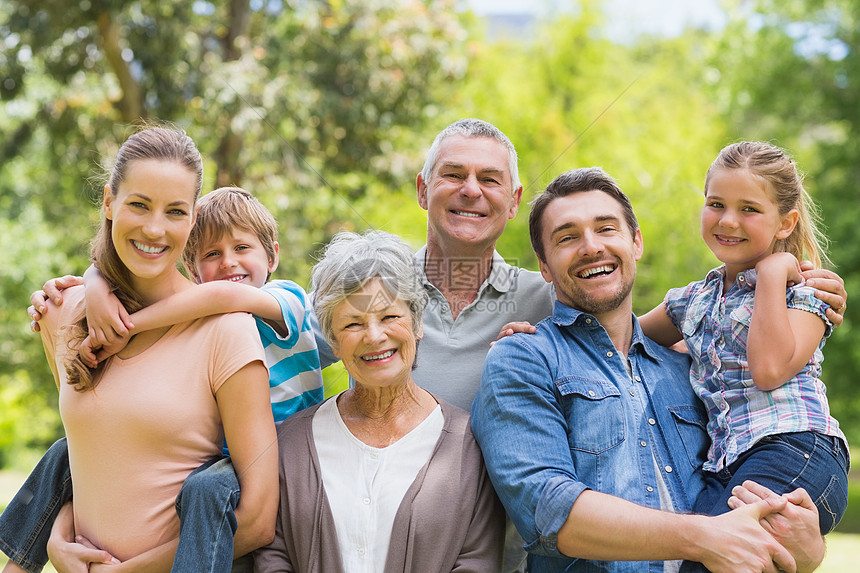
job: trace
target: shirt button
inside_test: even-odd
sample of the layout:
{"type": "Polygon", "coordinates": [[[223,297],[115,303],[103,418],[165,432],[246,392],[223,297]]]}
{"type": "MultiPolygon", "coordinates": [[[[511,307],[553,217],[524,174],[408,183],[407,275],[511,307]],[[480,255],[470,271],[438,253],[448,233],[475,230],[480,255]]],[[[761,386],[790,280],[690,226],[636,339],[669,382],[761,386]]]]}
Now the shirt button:
{"type": "Polygon", "coordinates": [[[378,459],[379,455],[377,452],[371,452],[370,457],[375,460],[378,459]]]}
{"type": "Polygon", "coordinates": [[[595,392],[590,390],[589,389],[588,393],[590,397],[594,397],[595,396],[595,392]]]}
{"type": "Polygon", "coordinates": [[[653,492],[653,487],[649,486],[647,488],[646,486],[646,491],[651,492],[653,492]]]}
{"type": "Polygon", "coordinates": [[[647,445],[645,441],[640,441],[640,444],[642,447],[646,447],[647,445]]]}
{"type": "Polygon", "coordinates": [[[608,351],[606,354],[607,357],[611,357],[613,356],[613,352],[612,351],[608,351]]]}
{"type": "Polygon", "coordinates": [[[592,320],[591,318],[586,318],[585,320],[586,324],[591,324],[592,320]]]}
{"type": "Polygon", "coordinates": [[[648,421],[649,424],[651,425],[655,425],[656,423],[656,422],[653,418],[649,418],[648,421]]]}
{"type": "Polygon", "coordinates": [[[637,382],[641,382],[641,378],[639,376],[635,376],[634,378],[636,381],[637,382]]]}
{"type": "Polygon", "coordinates": [[[632,397],[636,396],[634,395],[636,394],[632,391],[629,391],[629,395],[632,397]]]}
{"type": "Polygon", "coordinates": [[[668,465],[664,468],[667,473],[671,473],[673,471],[671,466],[668,465]]]}
{"type": "Polygon", "coordinates": [[[359,556],[364,556],[366,552],[365,548],[359,548],[357,552],[359,556]]]}
{"type": "Polygon", "coordinates": [[[362,501],[365,505],[369,505],[370,503],[370,498],[366,497],[365,496],[362,500],[362,501]]]}
{"type": "Polygon", "coordinates": [[[810,459],[810,455],[807,453],[808,454],[804,454],[804,458],[806,459],[810,459]]]}

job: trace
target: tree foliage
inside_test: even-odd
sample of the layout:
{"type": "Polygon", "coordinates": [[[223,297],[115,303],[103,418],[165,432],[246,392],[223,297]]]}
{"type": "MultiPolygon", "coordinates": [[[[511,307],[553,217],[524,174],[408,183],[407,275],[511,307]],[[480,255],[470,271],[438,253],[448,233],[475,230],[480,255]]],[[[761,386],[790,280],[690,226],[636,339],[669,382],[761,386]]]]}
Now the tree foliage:
{"type": "Polygon", "coordinates": [[[860,143],[856,136],[860,127],[860,4],[851,0],[779,1],[765,0],[751,7],[740,5],[711,57],[711,64],[721,79],[712,89],[727,125],[727,141],[742,139],[766,139],[784,147],[797,159],[799,168],[806,173],[805,186],[821,209],[825,229],[830,241],[829,257],[844,280],[850,297],[844,324],[833,333],[825,348],[824,380],[828,387],[831,409],[850,438],[860,438],[860,395],[854,388],[860,368],[860,348],[856,343],[860,311],[853,302],[860,296],[860,245],[856,240],[856,227],[860,214],[857,185],[860,180],[860,143]]]}
{"type": "Polygon", "coordinates": [[[450,115],[475,115],[492,121],[510,136],[519,150],[521,179],[525,188],[519,216],[509,226],[498,247],[501,253],[527,267],[538,268],[528,238],[526,202],[538,193],[559,173],[576,167],[601,166],[616,179],[631,198],[644,234],[645,256],[638,269],[635,302],[638,311],[648,310],[660,302],[667,289],[701,277],[715,263],[698,237],[698,218],[705,170],[716,153],[723,131],[717,108],[707,99],[700,86],[705,51],[695,34],[675,39],[643,40],[635,46],[616,45],[600,34],[605,20],[598,2],[582,2],[580,12],[545,21],[533,41],[524,46],[509,42],[470,45],[472,52],[468,78],[450,115]]]}
{"type": "Polygon", "coordinates": [[[10,350],[0,357],[0,372],[11,377],[23,367],[32,366],[32,400],[49,402],[53,386],[36,338],[28,333],[26,315],[27,295],[49,277],[84,270],[106,169],[118,146],[141,120],[172,121],[189,131],[206,159],[205,189],[228,184],[242,185],[258,195],[280,221],[282,249],[280,275],[306,282],[311,252],[342,226],[367,227],[364,198],[403,181],[420,154],[418,134],[464,70],[460,47],[466,36],[451,0],[346,2],[313,0],[284,3],[273,0],[234,0],[228,3],[88,0],[31,2],[23,0],[0,0],[0,96],[5,104],[0,112],[0,207],[8,218],[0,223],[4,245],[25,261],[1,279],[4,345],[10,350]]]}
{"type": "MultiPolygon", "coordinates": [[[[0,245],[13,261],[0,280],[0,436],[0,466],[11,461],[21,446],[41,449],[57,434],[56,393],[37,338],[28,330],[27,295],[48,277],[84,270],[106,164],[139,120],[169,120],[188,130],[206,159],[204,190],[235,183],[253,191],[280,222],[281,264],[276,276],[306,283],[313,256],[336,230],[374,227],[400,234],[416,247],[425,240],[426,216],[415,203],[415,178],[434,135],[452,120],[476,116],[495,123],[512,138],[519,152],[524,201],[497,248],[522,267],[537,268],[527,233],[527,202],[562,170],[599,164],[615,177],[633,201],[645,239],[645,256],[639,266],[635,298],[638,313],[659,303],[667,289],[700,278],[717,263],[698,236],[705,170],[724,144],[741,139],[769,139],[790,149],[808,174],[807,185],[822,208],[832,248],[830,253],[854,300],[860,281],[860,248],[852,238],[859,207],[854,189],[860,177],[860,145],[854,137],[860,121],[859,5],[849,0],[726,2],[729,22],[723,31],[688,30],[676,38],[643,36],[615,44],[604,35],[605,17],[600,0],[581,0],[575,10],[538,23],[530,38],[487,39],[477,18],[455,11],[456,0],[233,0],[223,3],[96,0],[0,0],[0,213],[0,245]]],[[[834,333],[825,350],[825,375],[834,412],[851,435],[860,435],[860,402],[851,386],[860,364],[860,349],[851,344],[859,311],[849,304],[846,323],[834,333]]]]}

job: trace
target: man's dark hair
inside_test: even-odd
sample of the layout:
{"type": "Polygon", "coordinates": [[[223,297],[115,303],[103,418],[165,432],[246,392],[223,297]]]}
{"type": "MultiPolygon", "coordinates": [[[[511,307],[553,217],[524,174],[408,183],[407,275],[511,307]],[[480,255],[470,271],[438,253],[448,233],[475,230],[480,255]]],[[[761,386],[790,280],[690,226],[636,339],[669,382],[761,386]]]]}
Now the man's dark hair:
{"type": "Polygon", "coordinates": [[[533,249],[540,260],[545,262],[545,253],[542,241],[543,233],[543,215],[546,209],[553,200],[579,192],[602,191],[608,194],[621,204],[627,225],[631,232],[635,234],[639,227],[629,199],[614,179],[599,167],[589,167],[570,170],[559,175],[547,186],[545,190],[531,201],[531,209],[529,217],[529,223],[530,237],[533,249]]]}

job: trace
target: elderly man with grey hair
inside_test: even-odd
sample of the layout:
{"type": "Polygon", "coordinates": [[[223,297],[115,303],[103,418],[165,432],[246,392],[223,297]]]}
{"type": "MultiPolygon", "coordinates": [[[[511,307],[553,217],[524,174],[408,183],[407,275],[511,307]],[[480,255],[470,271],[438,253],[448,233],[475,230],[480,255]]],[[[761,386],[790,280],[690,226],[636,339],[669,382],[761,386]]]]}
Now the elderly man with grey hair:
{"type": "Polygon", "coordinates": [[[506,263],[495,247],[509,220],[517,214],[523,190],[518,173],[516,152],[509,138],[492,124],[478,119],[462,119],[446,127],[434,140],[416,184],[418,204],[428,212],[427,244],[416,254],[416,263],[423,272],[422,280],[430,298],[425,320],[425,340],[422,345],[422,363],[415,375],[418,382],[464,409],[469,410],[480,383],[483,364],[490,345],[508,323],[523,321],[535,323],[552,313],[553,289],[539,274],[506,263]]]}
{"type": "MultiPolygon", "coordinates": [[[[494,125],[478,119],[462,119],[448,126],[435,138],[416,182],[418,203],[428,213],[427,244],[415,255],[416,265],[423,271],[421,279],[430,299],[425,316],[420,362],[414,375],[419,384],[456,405],[469,411],[479,386],[484,362],[491,343],[511,323],[525,321],[534,324],[551,314],[554,297],[552,286],[537,273],[508,264],[494,248],[509,221],[517,214],[523,191],[518,172],[516,151],[510,139],[494,125]]],[[[523,541],[509,520],[503,572],[523,572],[525,565],[523,541]]]]}
{"type": "Polygon", "coordinates": [[[395,236],[377,231],[361,235],[341,232],[333,240],[311,274],[315,291],[314,307],[323,334],[355,383],[342,394],[292,416],[279,426],[280,472],[280,506],[274,542],[256,554],[256,571],[268,572],[335,573],[357,571],[405,572],[498,571],[501,566],[504,513],[490,483],[466,413],[419,387],[412,375],[427,296],[416,275],[411,250],[395,236]]]}

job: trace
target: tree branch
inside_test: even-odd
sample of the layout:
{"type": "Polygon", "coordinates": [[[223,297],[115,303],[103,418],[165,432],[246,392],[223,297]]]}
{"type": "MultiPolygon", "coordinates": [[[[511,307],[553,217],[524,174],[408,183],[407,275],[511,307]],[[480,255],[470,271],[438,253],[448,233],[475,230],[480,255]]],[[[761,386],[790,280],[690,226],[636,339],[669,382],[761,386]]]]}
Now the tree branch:
{"type": "Polygon", "coordinates": [[[102,41],[103,48],[106,58],[120,85],[122,95],[116,106],[125,122],[131,123],[147,116],[144,107],[142,89],[139,82],[133,77],[129,65],[123,58],[118,27],[109,13],[105,12],[100,14],[97,19],[97,25],[102,41]]]}

